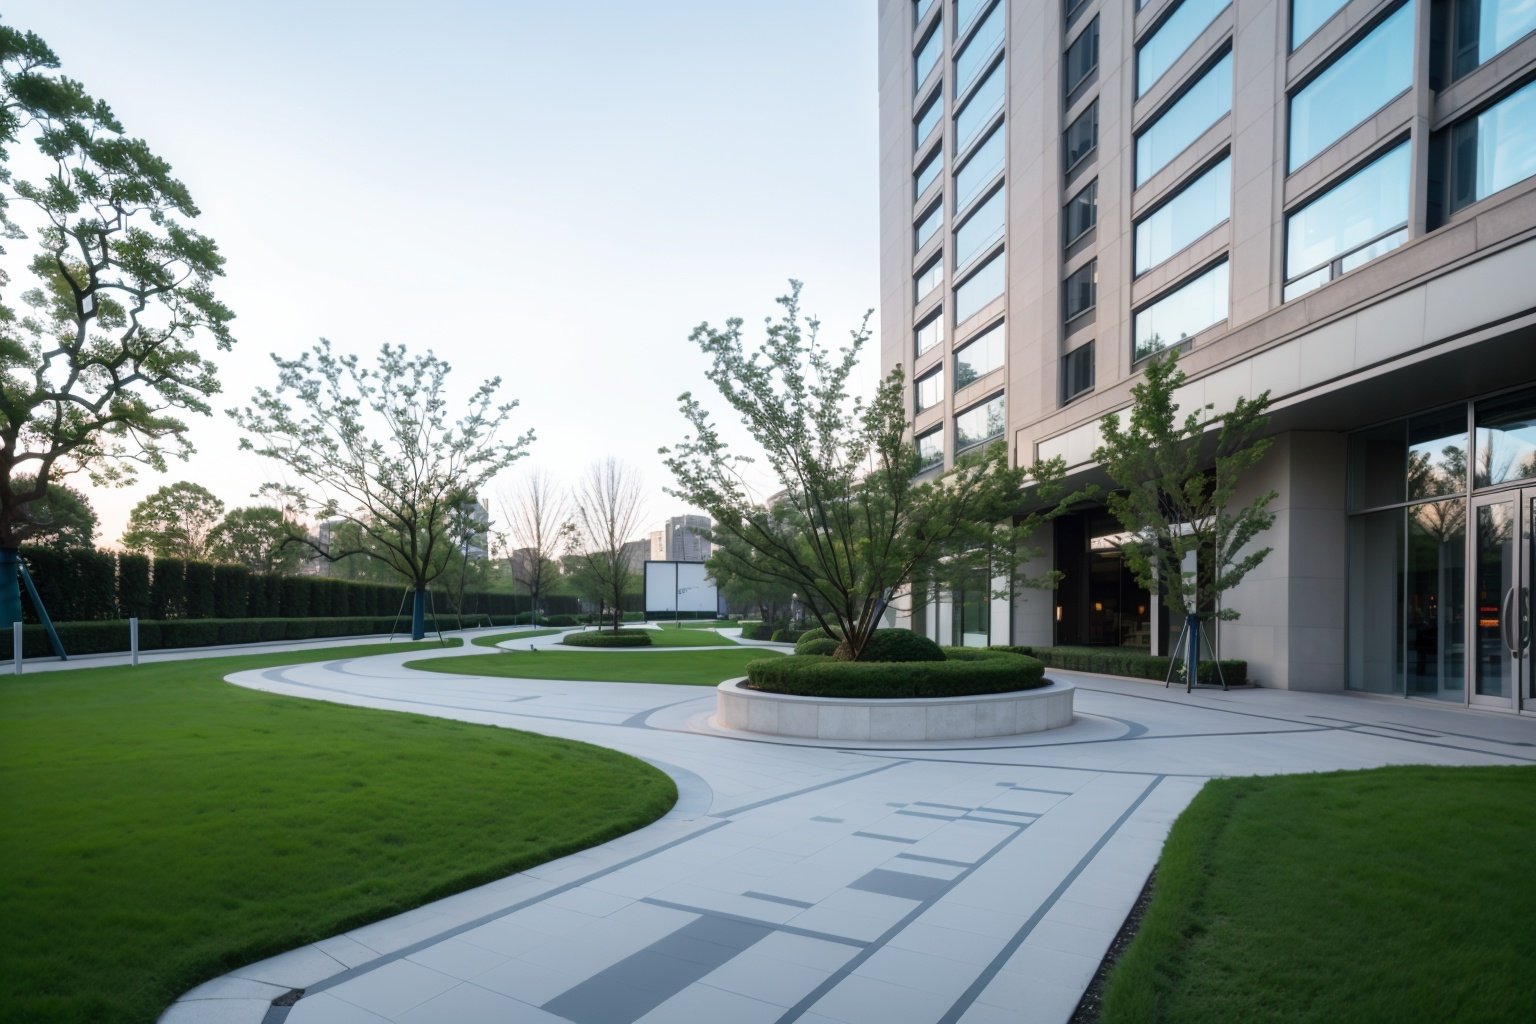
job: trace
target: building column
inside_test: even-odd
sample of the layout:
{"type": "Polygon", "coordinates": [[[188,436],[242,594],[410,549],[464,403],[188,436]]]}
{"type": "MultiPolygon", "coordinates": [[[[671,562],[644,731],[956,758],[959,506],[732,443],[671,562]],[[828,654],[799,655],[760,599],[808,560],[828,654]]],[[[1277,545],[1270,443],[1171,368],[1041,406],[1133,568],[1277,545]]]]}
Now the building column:
{"type": "Polygon", "coordinates": [[[1025,586],[1021,581],[1044,578],[1055,566],[1054,543],[1054,531],[1047,524],[1029,540],[1040,548],[1040,554],[1018,566],[1018,576],[1012,588],[1012,602],[1011,640],[992,639],[993,644],[1011,643],[1015,645],[1044,647],[1053,645],[1055,637],[1054,612],[1056,601],[1056,590],[1025,586]]]}

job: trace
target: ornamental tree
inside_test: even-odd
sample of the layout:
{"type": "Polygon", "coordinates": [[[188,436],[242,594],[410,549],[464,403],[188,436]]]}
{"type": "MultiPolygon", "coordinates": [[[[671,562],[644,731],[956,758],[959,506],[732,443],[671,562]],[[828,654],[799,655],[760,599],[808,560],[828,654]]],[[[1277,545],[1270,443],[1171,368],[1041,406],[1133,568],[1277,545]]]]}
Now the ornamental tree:
{"type": "Polygon", "coordinates": [[[163,472],[168,457],[185,458],[192,450],[182,412],[209,413],[207,397],[220,391],[213,365],[204,357],[205,348],[229,349],[231,312],[211,290],[225,262],[213,241],[189,226],[199,212],[187,189],[144,141],[128,135],[107,104],[88,95],[80,83],[56,74],[59,59],[38,36],[0,24],[0,236],[19,247],[0,251],[0,518],[0,627],[19,618],[15,548],[43,530],[30,514],[53,482],[80,472],[99,484],[125,484],[140,464],[163,472]],[[13,162],[18,143],[37,152],[13,162]]]}
{"type": "Polygon", "coordinates": [[[539,472],[523,477],[511,491],[501,493],[499,501],[505,532],[502,539],[503,553],[513,579],[529,591],[534,624],[537,624],[542,602],[556,584],[560,574],[559,558],[570,519],[570,503],[564,492],[548,474],[539,472]]]}
{"type": "Polygon", "coordinates": [[[639,531],[644,513],[639,475],[625,463],[610,457],[591,465],[575,487],[571,501],[574,513],[567,531],[567,550],[576,558],[572,583],[580,593],[611,609],[615,630],[622,624],[623,600],[641,580],[625,547],[639,531]]]}
{"type": "MultiPolygon", "coordinates": [[[[76,548],[89,548],[93,546],[99,520],[87,497],[79,491],[57,480],[48,486],[45,495],[30,503],[25,513],[33,528],[28,537],[28,543],[61,551],[76,548]]],[[[31,480],[23,475],[17,478],[16,485],[19,491],[31,490],[31,480]]]]}
{"type": "MultiPolygon", "coordinates": [[[[802,597],[817,623],[844,638],[838,657],[858,659],[888,603],[916,577],[1014,576],[1021,561],[1035,554],[1028,538],[1052,514],[1064,469],[1058,459],[1026,468],[1010,467],[1005,444],[998,442],[958,460],[950,473],[919,479],[923,467],[909,436],[902,368],[897,367],[881,381],[869,403],[850,395],[849,378],[869,337],[868,314],[845,347],[830,353],[818,340],[819,322],[800,316],[800,283],[793,281],[779,320],[768,322],[764,343],[749,350],[738,318],[719,328],[701,324],[691,338],[712,361],[707,377],[743,423],[782,490],[765,502],[753,494],[743,479],[753,456],[733,452],[700,402],[687,392],[679,400],[693,433],[663,454],[677,484],[670,492],[713,517],[716,561],[728,576],[785,586],[802,597]]],[[[1027,585],[1051,585],[1055,576],[1018,582],[1027,585]]]]}
{"type": "Polygon", "coordinates": [[[247,506],[230,510],[208,536],[209,557],[218,562],[242,565],[255,574],[284,574],[296,571],[302,561],[301,548],[287,539],[298,530],[298,525],[289,519],[284,510],[270,506],[247,506]]]}
{"type": "Polygon", "coordinates": [[[211,535],[224,518],[224,502],[199,484],[183,481],[161,487],[136,504],[130,512],[126,529],[121,539],[124,548],[132,552],[149,554],[157,558],[175,558],[191,560],[207,560],[211,552],[211,535]]]}
{"type": "Polygon", "coordinates": [[[456,529],[463,508],[496,474],[526,454],[532,431],[508,441],[499,437],[517,402],[498,403],[499,376],[483,382],[469,397],[454,404],[463,414],[451,422],[446,386],[451,366],[431,352],[411,357],[403,346],[382,345],[372,368],[353,355],[336,355],[324,340],[294,360],[272,356],[280,375],[276,389],[258,388],[251,406],[230,413],[247,434],[240,446],[277,462],[295,483],[268,483],[260,491],[301,516],[350,528],[333,529],[329,546],[295,530],[289,540],[332,562],[361,557],[378,561],[412,589],[412,638],[424,637],[427,589],[454,563],[456,529]]]}

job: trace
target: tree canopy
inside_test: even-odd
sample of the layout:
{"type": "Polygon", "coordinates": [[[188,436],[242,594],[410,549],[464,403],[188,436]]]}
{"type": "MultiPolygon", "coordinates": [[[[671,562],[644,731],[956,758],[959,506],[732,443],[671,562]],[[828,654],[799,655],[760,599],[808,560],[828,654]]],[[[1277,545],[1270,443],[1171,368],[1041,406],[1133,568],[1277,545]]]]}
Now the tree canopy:
{"type": "Polygon", "coordinates": [[[224,517],[224,502],[199,484],[183,481],[160,487],[135,505],[131,511],[121,541],[126,550],[153,555],[157,558],[208,559],[211,553],[211,536],[224,517]]]}
{"type": "Polygon", "coordinates": [[[218,562],[243,565],[252,572],[268,574],[281,574],[295,572],[304,561],[300,545],[290,542],[289,537],[299,531],[299,526],[291,521],[282,509],[269,506],[250,506],[231,509],[208,536],[209,557],[218,562]]]}
{"type": "MultiPolygon", "coordinates": [[[[23,512],[31,526],[28,537],[29,543],[61,550],[93,547],[99,520],[87,497],[81,492],[61,482],[55,482],[48,485],[43,497],[27,504],[23,512]]],[[[24,478],[18,481],[18,490],[27,491],[31,486],[30,480],[24,478]]]]}

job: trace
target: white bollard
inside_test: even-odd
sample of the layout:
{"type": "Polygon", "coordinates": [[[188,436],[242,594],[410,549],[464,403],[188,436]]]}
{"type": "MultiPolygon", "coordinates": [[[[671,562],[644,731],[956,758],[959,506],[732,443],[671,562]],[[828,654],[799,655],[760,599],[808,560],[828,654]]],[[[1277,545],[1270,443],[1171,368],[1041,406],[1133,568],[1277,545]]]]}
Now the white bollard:
{"type": "Polygon", "coordinates": [[[13,644],[14,672],[18,675],[22,674],[23,668],[23,625],[21,621],[13,622],[13,644]]]}
{"type": "Polygon", "coordinates": [[[129,621],[130,635],[131,661],[132,666],[137,666],[139,662],[139,619],[131,616],[129,621]]]}

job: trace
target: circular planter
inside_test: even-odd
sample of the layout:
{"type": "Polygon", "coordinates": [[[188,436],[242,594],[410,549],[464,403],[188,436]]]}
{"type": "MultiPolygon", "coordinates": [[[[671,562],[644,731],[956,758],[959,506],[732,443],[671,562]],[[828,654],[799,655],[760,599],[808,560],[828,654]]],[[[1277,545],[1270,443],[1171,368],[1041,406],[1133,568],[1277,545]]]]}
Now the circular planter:
{"type": "Polygon", "coordinates": [[[851,741],[920,740],[960,740],[1025,734],[1063,727],[1073,721],[1073,686],[1057,681],[1032,690],[960,697],[897,699],[857,699],[813,697],[762,692],[746,688],[742,677],[718,685],[716,723],[727,728],[778,736],[851,741]]]}

